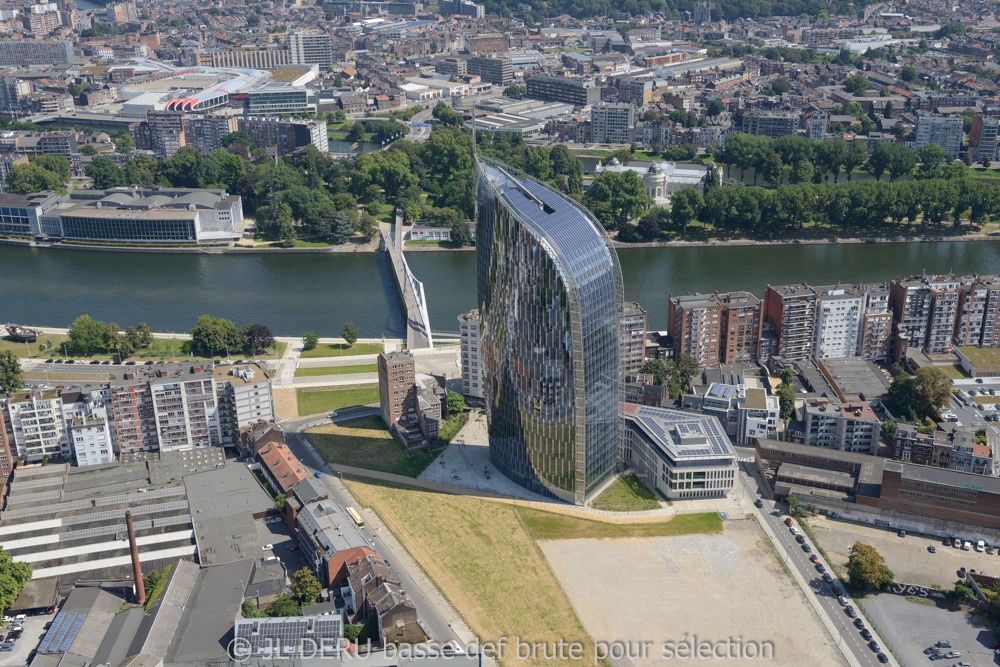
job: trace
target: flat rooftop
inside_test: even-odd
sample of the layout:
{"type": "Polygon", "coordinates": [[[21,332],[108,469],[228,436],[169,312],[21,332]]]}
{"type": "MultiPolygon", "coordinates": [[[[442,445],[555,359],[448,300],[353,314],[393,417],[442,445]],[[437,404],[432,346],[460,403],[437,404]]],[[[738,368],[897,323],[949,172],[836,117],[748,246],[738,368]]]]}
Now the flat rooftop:
{"type": "Polygon", "coordinates": [[[735,460],[736,453],[728,437],[717,418],[699,413],[663,408],[627,404],[622,407],[626,417],[639,424],[644,432],[676,461],[687,459],[699,459],[735,460]]]}
{"type": "Polygon", "coordinates": [[[979,368],[993,367],[1000,366],[1000,348],[982,348],[971,346],[967,347],[961,347],[957,349],[965,356],[974,367],[979,368]]]}

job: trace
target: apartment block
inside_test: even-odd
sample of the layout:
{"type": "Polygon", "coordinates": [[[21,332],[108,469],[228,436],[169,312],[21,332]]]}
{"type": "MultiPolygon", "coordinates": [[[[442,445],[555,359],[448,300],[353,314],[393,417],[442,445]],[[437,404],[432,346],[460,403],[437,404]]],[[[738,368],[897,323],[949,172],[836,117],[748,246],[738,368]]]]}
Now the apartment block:
{"type": "Polygon", "coordinates": [[[974,161],[979,162],[984,156],[993,161],[1000,160],[998,136],[1000,132],[1000,118],[994,117],[985,117],[977,113],[973,118],[970,131],[969,146],[974,161]]]}
{"type": "Polygon", "coordinates": [[[979,278],[986,287],[988,293],[984,313],[980,346],[989,348],[994,347],[1000,347],[1000,277],[993,276],[979,278]]]}
{"type": "Polygon", "coordinates": [[[668,332],[673,340],[677,356],[687,354],[695,358],[701,367],[718,364],[722,338],[722,302],[714,295],[696,294],[676,297],[671,296],[668,302],[668,332]]]}
{"type": "Polygon", "coordinates": [[[623,373],[638,373],[644,364],[645,356],[645,343],[647,323],[647,312],[636,302],[624,302],[620,336],[622,368],[623,373]]]}
{"type": "Polygon", "coordinates": [[[188,373],[160,371],[149,382],[150,394],[160,451],[173,451],[222,445],[214,377],[212,371],[206,371],[204,367],[193,368],[188,373]]]}
{"type": "Polygon", "coordinates": [[[654,89],[654,83],[652,79],[646,78],[623,78],[617,81],[618,99],[622,102],[631,105],[637,104],[641,106],[652,102],[654,89]]]}
{"type": "Polygon", "coordinates": [[[465,76],[468,72],[468,65],[466,59],[449,57],[435,63],[435,72],[457,76],[465,76]]]}
{"type": "Polygon", "coordinates": [[[889,346],[892,328],[892,316],[889,306],[889,290],[887,285],[862,285],[864,292],[864,313],[862,317],[859,335],[858,349],[858,355],[869,361],[886,361],[889,357],[889,346]]]}
{"type": "Polygon", "coordinates": [[[17,40],[12,41],[0,41],[0,67],[23,67],[33,65],[53,65],[73,62],[73,56],[72,41],[17,40]]]}
{"type": "Polygon", "coordinates": [[[715,294],[722,303],[722,315],[721,326],[722,340],[720,344],[720,363],[726,364],[744,362],[752,362],[758,358],[762,323],[762,314],[761,301],[749,292],[740,291],[715,294]]]}
{"type": "Polygon", "coordinates": [[[120,24],[138,21],[139,17],[139,13],[134,2],[128,1],[126,2],[117,2],[106,5],[107,16],[111,23],[116,24],[120,24]]]}
{"type": "Polygon", "coordinates": [[[857,356],[864,302],[864,292],[856,286],[838,286],[814,287],[816,294],[813,351],[813,356],[817,359],[857,356]]]}
{"type": "Polygon", "coordinates": [[[5,478],[9,476],[14,469],[18,458],[18,452],[16,443],[13,436],[13,428],[7,406],[8,399],[4,398],[0,398],[0,476],[5,478]]]}
{"type": "Polygon", "coordinates": [[[221,365],[214,368],[215,391],[218,403],[218,418],[222,446],[238,446],[241,440],[241,433],[255,424],[274,420],[271,378],[256,364],[242,364],[240,365],[221,365]]]}
{"type": "Polygon", "coordinates": [[[970,282],[964,282],[960,287],[958,295],[957,314],[954,326],[954,343],[959,346],[979,346],[982,339],[983,327],[990,298],[990,291],[987,286],[977,280],[970,282]]]}
{"type": "Polygon", "coordinates": [[[238,130],[245,132],[251,140],[262,146],[276,146],[280,155],[290,155],[299,149],[311,144],[322,152],[327,152],[329,148],[326,122],[322,120],[282,120],[278,118],[248,117],[238,117],[237,124],[238,130]]]}
{"type": "Polygon", "coordinates": [[[334,63],[331,36],[328,32],[294,31],[288,35],[286,41],[289,51],[289,59],[291,64],[309,65],[316,64],[323,68],[330,66],[334,63]]]}
{"type": "Polygon", "coordinates": [[[496,54],[492,54],[470,58],[466,64],[468,74],[480,76],[483,81],[496,85],[505,85],[514,79],[512,59],[496,54]]]}
{"type": "Polygon", "coordinates": [[[815,319],[816,301],[816,292],[806,284],[800,285],[772,286],[768,285],[764,303],[764,320],[773,327],[778,338],[776,354],[788,361],[796,361],[812,357],[814,339],[813,328],[815,319]]]}
{"type": "Polygon", "coordinates": [[[485,14],[485,10],[484,5],[477,4],[467,0],[442,0],[438,3],[440,12],[442,16],[463,16],[478,19],[483,18],[485,14]]]}
{"type": "Polygon", "coordinates": [[[915,150],[931,143],[936,143],[944,149],[946,155],[958,157],[964,135],[962,116],[958,115],[945,116],[927,113],[921,113],[918,115],[913,146],[915,150]]]}
{"type": "Polygon", "coordinates": [[[591,79],[575,79],[564,77],[538,75],[527,78],[526,85],[526,97],[548,101],[566,102],[579,106],[589,106],[601,101],[601,88],[591,79]]]}
{"type": "Polygon", "coordinates": [[[591,112],[591,119],[592,135],[602,142],[606,141],[614,143],[626,143],[630,141],[634,125],[635,107],[630,103],[602,103],[593,105],[591,112]]]}
{"type": "Polygon", "coordinates": [[[67,432],[67,441],[74,463],[78,466],[98,465],[114,462],[115,456],[111,435],[111,430],[106,407],[102,405],[97,405],[91,400],[82,400],[79,408],[70,414],[64,414],[67,432]]]}
{"type": "Polygon", "coordinates": [[[866,403],[837,403],[819,399],[809,401],[805,408],[805,419],[803,441],[806,445],[832,448],[848,452],[877,454],[880,431],[880,423],[871,406],[866,403]]]}
{"type": "Polygon", "coordinates": [[[468,37],[469,52],[473,54],[487,54],[502,53],[508,50],[508,40],[507,36],[501,33],[484,33],[468,37]]]}
{"type": "Polygon", "coordinates": [[[184,119],[185,137],[187,144],[196,148],[204,155],[210,155],[213,151],[223,147],[223,137],[238,130],[237,118],[233,116],[189,116],[184,119]]]}
{"type": "Polygon", "coordinates": [[[475,309],[458,317],[460,337],[462,375],[464,393],[468,398],[483,399],[485,390],[485,377],[481,349],[480,329],[481,323],[478,310],[475,309]]]}
{"type": "Polygon", "coordinates": [[[115,438],[119,452],[126,453],[141,451],[156,451],[158,447],[157,428],[149,385],[137,382],[134,375],[127,374],[121,380],[112,380],[109,386],[111,411],[113,418],[115,438]]]}
{"type": "Polygon", "coordinates": [[[767,136],[773,138],[795,134],[800,124],[800,113],[796,112],[751,110],[743,113],[741,120],[741,132],[748,134],[767,136]]]}
{"type": "Polygon", "coordinates": [[[928,284],[931,288],[930,314],[926,339],[924,345],[924,351],[929,354],[943,354],[951,348],[958,311],[959,294],[961,283],[952,277],[942,277],[931,280],[928,284]]]}
{"type": "Polygon", "coordinates": [[[387,428],[399,422],[408,422],[415,418],[416,408],[415,375],[413,355],[408,352],[393,352],[387,354],[383,352],[378,355],[378,370],[380,398],[380,413],[387,428]]]}
{"type": "Polygon", "coordinates": [[[65,435],[65,426],[62,410],[62,401],[57,392],[33,392],[23,399],[7,399],[6,409],[11,427],[10,434],[15,444],[18,455],[30,463],[37,463],[46,460],[60,460],[69,457],[69,450],[65,435]]]}

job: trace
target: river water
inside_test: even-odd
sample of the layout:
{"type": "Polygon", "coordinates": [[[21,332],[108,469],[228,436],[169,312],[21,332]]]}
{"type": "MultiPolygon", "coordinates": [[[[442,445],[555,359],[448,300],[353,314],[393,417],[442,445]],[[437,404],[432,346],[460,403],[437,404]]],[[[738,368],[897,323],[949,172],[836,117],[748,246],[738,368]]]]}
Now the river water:
{"type": "MultiPolygon", "coordinates": [[[[403,337],[405,324],[386,258],[375,253],[239,255],[113,253],[0,246],[0,321],[64,327],[82,313],[124,326],[146,320],[155,331],[189,331],[199,315],[207,313],[231,319],[239,325],[261,322],[280,335],[297,335],[310,328],[326,336],[338,336],[345,321],[353,321],[364,337],[403,337]]],[[[993,242],[940,242],[934,243],[792,245],[745,247],[636,248],[619,250],[627,300],[637,300],[648,310],[650,329],[665,329],[669,294],[747,289],[762,298],[767,284],[872,282],[925,272],[1000,273],[1000,244],[993,242]]],[[[433,331],[455,332],[457,316],[475,306],[475,252],[415,251],[406,254],[414,274],[424,282],[433,331]]]]}

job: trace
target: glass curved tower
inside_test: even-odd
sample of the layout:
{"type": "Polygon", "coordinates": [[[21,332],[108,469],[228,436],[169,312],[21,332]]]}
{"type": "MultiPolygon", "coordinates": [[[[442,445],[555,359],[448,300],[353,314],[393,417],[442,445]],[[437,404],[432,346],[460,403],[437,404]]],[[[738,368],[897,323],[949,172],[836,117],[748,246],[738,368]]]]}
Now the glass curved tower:
{"type": "Polygon", "coordinates": [[[477,212],[477,281],[491,462],[513,481],[539,493],[582,505],[616,467],[619,450],[619,405],[622,399],[619,334],[623,300],[622,278],[617,256],[601,225],[579,204],[531,178],[496,161],[476,155],[474,168],[477,212]]]}

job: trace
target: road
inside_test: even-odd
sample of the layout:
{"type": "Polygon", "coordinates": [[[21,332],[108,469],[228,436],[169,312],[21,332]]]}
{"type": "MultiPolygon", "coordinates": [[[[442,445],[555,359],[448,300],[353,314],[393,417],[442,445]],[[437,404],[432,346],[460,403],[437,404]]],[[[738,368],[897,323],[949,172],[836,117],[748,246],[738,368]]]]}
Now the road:
{"type": "MultiPolygon", "coordinates": [[[[466,645],[472,640],[472,636],[466,636],[452,627],[460,623],[457,615],[443,599],[437,590],[430,590],[433,586],[407,552],[390,535],[383,536],[369,523],[362,533],[372,541],[375,549],[390,566],[399,579],[402,586],[416,606],[421,620],[434,641],[445,642],[454,639],[466,645]]],[[[334,501],[344,507],[358,505],[337,477],[336,471],[327,464],[310,445],[301,432],[308,428],[331,423],[329,419],[313,416],[284,422],[281,426],[285,433],[287,445],[309,472],[318,470],[324,473],[323,480],[334,501]]],[[[378,408],[362,407],[342,409],[333,421],[340,422],[378,414],[378,408]]]]}
{"type": "Polygon", "coordinates": [[[429,121],[432,116],[432,109],[424,109],[417,113],[409,120],[396,119],[401,123],[409,128],[409,132],[405,139],[412,142],[424,142],[428,139],[433,128],[432,126],[423,127],[422,124],[429,121]],[[420,127],[412,127],[411,123],[421,123],[420,127]]]}
{"type": "MultiPolygon", "coordinates": [[[[752,469],[754,463],[740,462],[740,482],[751,501],[760,498],[763,502],[763,508],[755,508],[760,522],[767,524],[788,556],[787,566],[795,569],[807,583],[810,589],[803,594],[815,596],[820,608],[827,616],[837,630],[838,647],[843,651],[847,649],[860,666],[869,667],[880,665],[875,652],[870,649],[844,608],[837,600],[843,589],[837,580],[832,584],[825,583],[815,565],[808,559],[812,554],[804,551],[783,521],[788,515],[787,506],[768,499],[752,469]]],[[[861,611],[853,605],[882,650],[889,656],[892,663],[896,664],[884,641],[879,637],[861,611]]],[[[832,569],[808,538],[806,540],[828,572],[833,573],[832,569]]]]}

